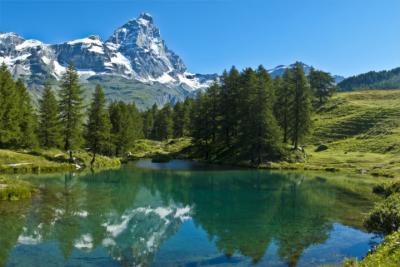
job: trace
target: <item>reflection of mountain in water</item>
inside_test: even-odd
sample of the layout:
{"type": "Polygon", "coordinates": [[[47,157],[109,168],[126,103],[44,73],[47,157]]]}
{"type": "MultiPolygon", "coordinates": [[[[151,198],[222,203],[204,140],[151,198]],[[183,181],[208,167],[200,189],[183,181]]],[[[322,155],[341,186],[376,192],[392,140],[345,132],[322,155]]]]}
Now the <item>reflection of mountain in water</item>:
{"type": "Polygon", "coordinates": [[[179,228],[182,222],[187,219],[190,211],[189,207],[178,208],[173,206],[168,207],[160,207],[154,208],[146,207],[142,207],[131,210],[123,214],[122,217],[111,218],[107,223],[103,224],[106,228],[108,235],[102,242],[103,246],[109,248],[113,258],[117,259],[121,259],[125,266],[131,265],[150,264],[155,254],[160,246],[165,240],[174,235],[179,228]]]}
{"type": "Polygon", "coordinates": [[[329,179],[292,174],[272,173],[261,171],[180,171],[176,172],[164,171],[138,170],[127,167],[117,171],[109,171],[81,177],[70,176],[38,179],[37,183],[41,189],[41,193],[33,199],[30,207],[21,203],[22,216],[7,216],[0,222],[0,226],[16,224],[8,234],[0,227],[0,236],[7,235],[7,239],[11,244],[7,246],[0,246],[0,265],[7,261],[11,250],[18,256],[18,248],[25,246],[25,253],[30,246],[45,244],[58,247],[51,253],[59,253],[66,263],[73,260],[94,259],[106,261],[95,264],[111,265],[110,260],[114,261],[113,265],[134,266],[141,264],[146,266],[151,265],[163,244],[177,233],[185,220],[191,218],[194,224],[204,230],[210,243],[214,244],[220,255],[212,253],[201,259],[189,259],[192,264],[233,260],[243,256],[248,257],[255,263],[262,261],[270,247],[276,247],[276,255],[289,266],[295,266],[306,249],[313,245],[323,243],[327,240],[335,222],[359,228],[361,213],[370,207],[369,194],[370,186],[367,182],[360,183],[350,179],[329,179]],[[78,251],[86,256],[77,258],[78,251]],[[12,244],[19,244],[16,248],[12,249],[12,244]]]}

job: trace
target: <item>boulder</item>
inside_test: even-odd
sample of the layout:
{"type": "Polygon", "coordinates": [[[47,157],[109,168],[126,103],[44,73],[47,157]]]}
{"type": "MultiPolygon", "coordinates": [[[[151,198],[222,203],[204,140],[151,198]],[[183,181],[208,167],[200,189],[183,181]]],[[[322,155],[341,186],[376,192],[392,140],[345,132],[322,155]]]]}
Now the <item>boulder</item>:
{"type": "Polygon", "coordinates": [[[322,144],[318,145],[318,146],[315,150],[315,152],[319,152],[324,151],[328,149],[328,146],[324,144],[322,144]]]}

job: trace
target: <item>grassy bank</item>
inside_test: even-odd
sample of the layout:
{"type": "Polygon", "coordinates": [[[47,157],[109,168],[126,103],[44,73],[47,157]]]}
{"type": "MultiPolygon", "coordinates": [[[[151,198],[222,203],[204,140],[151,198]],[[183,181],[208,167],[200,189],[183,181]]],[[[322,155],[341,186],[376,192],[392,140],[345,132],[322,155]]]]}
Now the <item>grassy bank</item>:
{"type": "Polygon", "coordinates": [[[3,176],[0,176],[0,201],[3,200],[10,200],[12,201],[21,199],[30,198],[32,193],[34,192],[34,190],[32,186],[28,183],[14,178],[14,179],[3,176]]]}
{"type": "MultiPolygon", "coordinates": [[[[35,173],[44,172],[67,171],[72,171],[83,168],[81,167],[77,167],[77,165],[68,163],[68,155],[64,152],[56,149],[50,150],[13,151],[0,149],[0,173],[35,173]]],[[[120,160],[117,158],[112,158],[101,156],[97,156],[94,168],[105,168],[120,167],[120,160]]],[[[73,156],[84,166],[90,166],[91,156],[89,153],[82,151],[77,151],[73,156]]]]}

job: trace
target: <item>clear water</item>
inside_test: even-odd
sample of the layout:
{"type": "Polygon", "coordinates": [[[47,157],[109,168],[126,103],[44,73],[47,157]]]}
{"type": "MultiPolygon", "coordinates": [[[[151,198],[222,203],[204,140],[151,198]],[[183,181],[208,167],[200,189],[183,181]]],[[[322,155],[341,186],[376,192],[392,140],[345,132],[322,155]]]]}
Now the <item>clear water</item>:
{"type": "Polygon", "coordinates": [[[378,239],[364,231],[361,225],[362,217],[372,206],[371,181],[351,178],[319,176],[314,174],[233,169],[229,170],[182,161],[158,163],[144,160],[124,166],[120,169],[92,174],[69,174],[45,175],[27,178],[39,187],[40,191],[32,200],[0,203],[0,266],[157,266],[318,266],[324,264],[338,264],[346,257],[362,257],[378,239]]]}

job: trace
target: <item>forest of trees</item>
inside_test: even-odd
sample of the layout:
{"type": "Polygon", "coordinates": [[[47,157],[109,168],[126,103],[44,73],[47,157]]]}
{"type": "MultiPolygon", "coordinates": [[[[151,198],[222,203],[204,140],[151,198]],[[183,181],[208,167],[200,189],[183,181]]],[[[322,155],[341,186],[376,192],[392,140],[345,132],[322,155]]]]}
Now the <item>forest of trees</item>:
{"type": "Polygon", "coordinates": [[[160,108],[155,105],[146,111],[140,112],[133,103],[113,102],[107,105],[105,93],[100,85],[96,87],[90,102],[86,107],[78,75],[73,66],[69,66],[60,83],[60,87],[56,95],[50,84],[46,84],[36,109],[22,80],[14,81],[11,74],[4,64],[0,67],[0,148],[12,149],[41,147],[46,149],[57,148],[69,151],[72,160],[72,151],[83,148],[93,153],[93,163],[97,154],[112,156],[120,156],[131,149],[136,139],[144,138],[161,141],[173,138],[191,137],[198,157],[208,160],[221,160],[225,159],[246,160],[256,164],[266,161],[280,158],[288,148],[298,149],[311,129],[311,117],[314,107],[323,104],[335,89],[334,81],[328,73],[312,70],[307,78],[300,63],[291,68],[284,75],[273,80],[262,66],[255,70],[248,68],[240,72],[233,66],[229,72],[225,71],[219,80],[195,98],[189,98],[174,105],[168,104],[160,108]]]}
{"type": "Polygon", "coordinates": [[[396,68],[391,70],[386,71],[382,71],[376,72],[377,71],[372,71],[362,74],[350,77],[344,80],[337,85],[343,91],[351,91],[363,89],[398,89],[400,86],[400,68],[396,68]]]}

